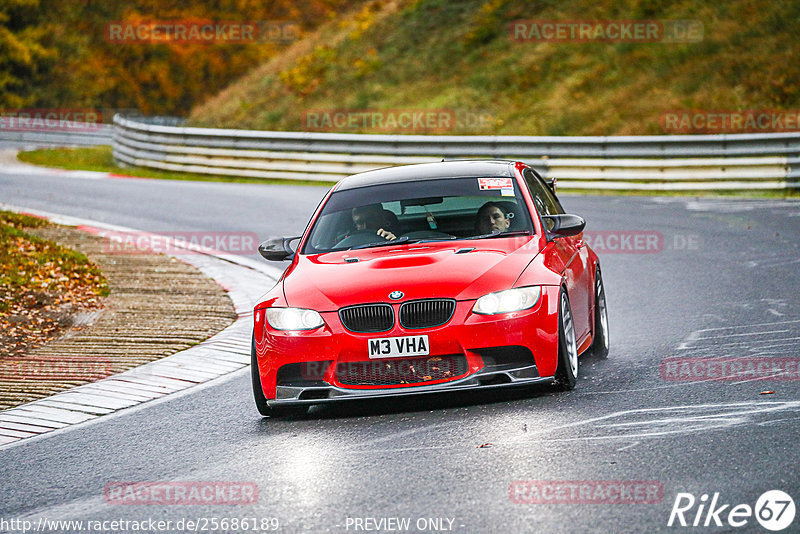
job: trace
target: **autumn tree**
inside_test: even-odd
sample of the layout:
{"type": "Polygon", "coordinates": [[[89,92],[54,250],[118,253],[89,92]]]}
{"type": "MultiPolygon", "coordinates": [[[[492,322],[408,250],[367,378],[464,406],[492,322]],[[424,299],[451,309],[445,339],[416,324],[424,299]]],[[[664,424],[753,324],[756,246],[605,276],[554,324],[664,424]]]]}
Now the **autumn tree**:
{"type": "Polygon", "coordinates": [[[0,109],[15,108],[31,104],[36,100],[35,87],[47,84],[47,75],[57,54],[55,47],[48,45],[51,28],[44,16],[39,0],[0,0],[0,109]]]}
{"type": "Polygon", "coordinates": [[[216,93],[241,75],[283,50],[287,44],[270,39],[241,43],[221,41],[201,42],[116,42],[107,35],[107,26],[112,23],[145,24],[149,22],[186,20],[240,22],[282,21],[304,31],[312,29],[356,1],[337,0],[175,0],[167,3],[160,0],[72,0],[0,0],[0,92],[4,106],[134,108],[146,114],[184,115],[201,100],[216,93]]]}

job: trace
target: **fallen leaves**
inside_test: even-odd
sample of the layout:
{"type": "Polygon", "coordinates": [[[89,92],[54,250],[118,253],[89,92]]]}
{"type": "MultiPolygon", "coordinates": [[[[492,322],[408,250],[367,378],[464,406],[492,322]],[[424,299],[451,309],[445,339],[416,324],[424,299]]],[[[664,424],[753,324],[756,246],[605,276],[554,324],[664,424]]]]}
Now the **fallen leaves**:
{"type": "Polygon", "coordinates": [[[101,271],[82,254],[27,233],[26,228],[43,226],[49,223],[38,218],[7,212],[0,211],[0,356],[19,355],[25,352],[31,347],[53,337],[59,329],[71,325],[71,316],[79,309],[89,309],[101,307],[100,297],[108,294],[108,284],[101,271]]]}

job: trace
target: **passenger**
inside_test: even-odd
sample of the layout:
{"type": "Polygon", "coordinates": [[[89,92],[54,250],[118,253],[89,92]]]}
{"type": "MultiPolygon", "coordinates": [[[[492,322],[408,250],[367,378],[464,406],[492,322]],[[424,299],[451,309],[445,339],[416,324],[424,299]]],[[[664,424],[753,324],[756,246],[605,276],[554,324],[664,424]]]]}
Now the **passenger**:
{"type": "Polygon", "coordinates": [[[375,230],[377,235],[391,241],[396,239],[395,231],[397,231],[396,224],[391,219],[396,219],[393,213],[382,208],[380,204],[372,204],[353,208],[351,214],[355,230],[359,231],[368,230],[375,230]]]}
{"type": "Polygon", "coordinates": [[[475,226],[480,234],[485,234],[500,233],[508,230],[510,226],[510,219],[505,207],[500,204],[493,201],[489,201],[482,205],[477,213],[475,226]]]}

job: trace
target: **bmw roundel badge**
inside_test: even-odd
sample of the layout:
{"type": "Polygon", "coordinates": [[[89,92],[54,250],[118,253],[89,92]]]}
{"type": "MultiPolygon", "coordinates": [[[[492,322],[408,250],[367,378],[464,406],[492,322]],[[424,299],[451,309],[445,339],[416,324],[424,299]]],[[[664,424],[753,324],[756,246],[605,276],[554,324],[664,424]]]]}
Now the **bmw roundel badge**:
{"type": "Polygon", "coordinates": [[[398,300],[404,297],[404,293],[400,291],[394,291],[389,294],[389,298],[393,300],[398,300]]]}

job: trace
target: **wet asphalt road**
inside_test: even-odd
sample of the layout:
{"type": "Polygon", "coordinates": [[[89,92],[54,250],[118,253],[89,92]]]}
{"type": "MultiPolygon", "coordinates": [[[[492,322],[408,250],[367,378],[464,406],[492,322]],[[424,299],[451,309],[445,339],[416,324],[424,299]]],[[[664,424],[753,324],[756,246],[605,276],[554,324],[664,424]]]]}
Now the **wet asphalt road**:
{"type": "MultiPolygon", "coordinates": [[[[730,380],[689,380],[668,374],[674,358],[747,357],[754,361],[798,358],[800,343],[800,202],[566,195],[561,198],[566,210],[583,215],[607,247],[594,240],[603,267],[612,330],[609,359],[582,358],[578,387],[571,393],[555,393],[545,388],[316,407],[305,419],[262,420],[253,406],[248,374],[242,371],[164,401],[158,401],[0,451],[0,520],[160,520],[176,522],[204,518],[276,518],[282,532],[363,532],[376,526],[399,527],[387,518],[410,519],[407,531],[500,532],[766,532],[752,516],[741,529],[727,525],[727,512],[738,503],[753,506],[764,491],[778,489],[800,499],[800,391],[797,376],[730,380]],[[257,503],[241,505],[114,505],[104,502],[103,487],[116,481],[231,481],[253,483],[258,487],[257,503]],[[627,489],[640,480],[659,490],[657,502],[629,504],[564,502],[532,505],[532,486],[516,481],[536,481],[543,492],[557,481],[622,481],[627,489]],[[714,495],[729,507],[719,516],[725,526],[694,528],[666,527],[677,494],[714,495]],[[635,232],[660,236],[655,250],[612,252],[613,237],[635,232]]],[[[94,180],[0,174],[0,202],[153,231],[247,231],[267,235],[299,235],[326,188],[129,180],[94,180]]],[[[695,506],[684,514],[691,523],[699,507],[695,506]]],[[[785,532],[800,531],[800,517],[785,532]]]]}

